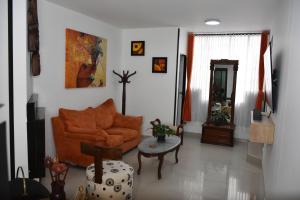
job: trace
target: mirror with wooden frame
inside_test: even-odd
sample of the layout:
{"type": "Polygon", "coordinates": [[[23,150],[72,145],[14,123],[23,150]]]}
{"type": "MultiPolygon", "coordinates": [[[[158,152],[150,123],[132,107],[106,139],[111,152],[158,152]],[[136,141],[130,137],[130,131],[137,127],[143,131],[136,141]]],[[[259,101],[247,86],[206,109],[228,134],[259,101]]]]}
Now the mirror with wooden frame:
{"type": "Polygon", "coordinates": [[[238,60],[229,60],[223,59],[221,60],[211,60],[210,71],[210,82],[209,99],[207,121],[203,124],[202,137],[201,141],[204,143],[218,144],[227,145],[233,146],[234,117],[235,104],[236,84],[238,66],[238,60]]]}

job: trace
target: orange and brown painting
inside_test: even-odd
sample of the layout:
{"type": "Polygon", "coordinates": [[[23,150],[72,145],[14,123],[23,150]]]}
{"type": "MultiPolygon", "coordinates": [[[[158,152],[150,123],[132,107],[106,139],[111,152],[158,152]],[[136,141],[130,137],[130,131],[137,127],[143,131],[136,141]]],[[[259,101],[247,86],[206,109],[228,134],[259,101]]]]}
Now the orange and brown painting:
{"type": "Polygon", "coordinates": [[[167,57],[153,57],[152,64],[152,73],[167,73],[167,57]]]}
{"type": "Polygon", "coordinates": [[[107,40],[103,38],[84,33],[70,29],[66,29],[66,46],[65,85],[66,88],[73,88],[96,87],[102,87],[106,85],[106,66],[107,52],[106,54],[107,46],[107,40]]]}

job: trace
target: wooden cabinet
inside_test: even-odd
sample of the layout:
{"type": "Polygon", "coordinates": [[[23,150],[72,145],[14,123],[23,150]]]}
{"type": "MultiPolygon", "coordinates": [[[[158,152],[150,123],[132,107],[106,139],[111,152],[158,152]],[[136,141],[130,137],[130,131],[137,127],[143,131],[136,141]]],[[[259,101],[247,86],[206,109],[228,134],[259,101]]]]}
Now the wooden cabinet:
{"type": "Polygon", "coordinates": [[[220,145],[233,146],[234,144],[234,125],[229,125],[217,126],[211,123],[204,123],[202,126],[202,133],[201,142],[204,143],[215,144],[220,145]]]}
{"type": "Polygon", "coordinates": [[[235,105],[236,85],[238,66],[239,60],[232,60],[222,59],[220,60],[211,60],[210,67],[210,87],[209,94],[208,111],[207,118],[206,122],[202,126],[202,133],[201,142],[205,143],[221,145],[232,146],[234,145],[234,131],[235,127],[234,122],[235,105]],[[228,74],[231,74],[228,79],[227,76],[228,74]]]}

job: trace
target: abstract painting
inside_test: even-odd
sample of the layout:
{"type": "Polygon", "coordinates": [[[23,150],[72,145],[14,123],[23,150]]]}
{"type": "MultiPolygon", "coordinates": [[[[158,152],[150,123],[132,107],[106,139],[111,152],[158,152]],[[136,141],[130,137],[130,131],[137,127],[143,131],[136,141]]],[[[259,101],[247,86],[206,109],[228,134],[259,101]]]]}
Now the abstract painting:
{"type": "Polygon", "coordinates": [[[153,57],[152,60],[152,73],[167,73],[167,57],[153,57]]]}
{"type": "Polygon", "coordinates": [[[131,44],[131,56],[144,56],[145,54],[145,41],[132,41],[131,44]]]}
{"type": "Polygon", "coordinates": [[[65,88],[74,88],[97,87],[104,87],[106,84],[106,70],[107,48],[107,40],[103,38],[70,29],[66,29],[66,39],[65,78],[65,88]]]}

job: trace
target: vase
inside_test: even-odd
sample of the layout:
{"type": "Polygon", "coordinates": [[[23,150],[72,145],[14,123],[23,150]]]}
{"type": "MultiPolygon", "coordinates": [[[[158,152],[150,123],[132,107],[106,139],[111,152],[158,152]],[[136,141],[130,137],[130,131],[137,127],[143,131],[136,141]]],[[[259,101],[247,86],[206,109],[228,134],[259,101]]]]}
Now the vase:
{"type": "Polygon", "coordinates": [[[158,135],[157,138],[157,142],[159,143],[163,143],[167,140],[165,140],[165,135],[158,135]]]}

